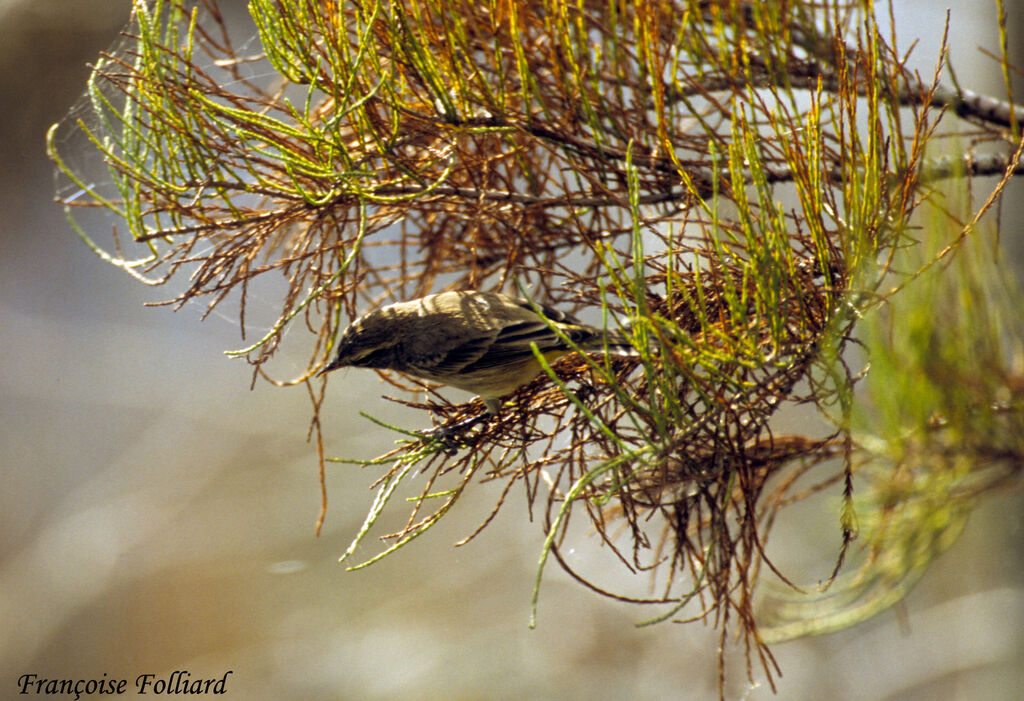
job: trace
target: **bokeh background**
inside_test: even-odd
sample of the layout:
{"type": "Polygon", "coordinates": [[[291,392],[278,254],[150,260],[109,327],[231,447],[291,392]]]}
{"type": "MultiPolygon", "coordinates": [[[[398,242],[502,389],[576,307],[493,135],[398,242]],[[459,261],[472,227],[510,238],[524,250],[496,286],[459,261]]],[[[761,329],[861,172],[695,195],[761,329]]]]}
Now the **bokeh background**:
{"type": "MultiPolygon", "coordinates": [[[[650,614],[597,598],[551,566],[543,583],[537,629],[527,629],[530,595],[543,532],[524,518],[525,498],[515,494],[489,530],[464,548],[450,547],[484,518],[496,489],[484,487],[425,538],[367,570],[347,574],[336,560],[358,528],[370,500],[371,468],[329,467],[330,505],[324,532],[313,537],[319,502],[314,447],[305,441],[311,412],[303,388],[276,390],[260,382],[251,390],[249,367],[221,352],[242,345],[231,321],[215,316],[200,322],[201,308],[144,308],[167,297],[99,260],[74,236],[54,200],[52,168],[44,155],[44,130],[63,116],[83,90],[89,59],[115,41],[129,14],[129,0],[0,0],[0,588],[0,697],[13,698],[20,674],[65,678],[125,678],[187,670],[193,678],[220,677],[229,669],[228,699],[704,699],[716,697],[715,632],[699,625],[634,626],[650,614]]],[[[990,498],[974,513],[962,538],[942,556],[901,607],[839,634],[777,645],[779,699],[1016,699],[1024,697],[1024,501],[1019,493],[990,498]]],[[[894,15],[903,48],[920,37],[913,63],[929,75],[936,60],[946,5],[951,9],[951,46],[961,84],[1002,95],[997,65],[977,50],[998,51],[995,2],[902,0],[894,15]]],[[[360,407],[389,416],[376,375],[351,371],[332,382],[325,419],[329,454],[370,457],[392,440],[357,415],[360,407]]],[[[774,545],[781,557],[806,568],[799,578],[827,577],[839,527],[821,503],[794,509],[782,518],[774,545]]],[[[739,652],[731,656],[730,698],[773,699],[768,685],[747,686],[739,652]]],[[[1006,208],[1002,238],[1019,268],[1022,242],[1019,212],[1006,208]]],[[[571,556],[582,566],[616,565],[585,535],[571,556]]],[[[1010,6],[1010,41],[1019,40],[1023,7],[1010,6]]],[[[1022,202],[1019,183],[1008,199],[1022,202]]]]}

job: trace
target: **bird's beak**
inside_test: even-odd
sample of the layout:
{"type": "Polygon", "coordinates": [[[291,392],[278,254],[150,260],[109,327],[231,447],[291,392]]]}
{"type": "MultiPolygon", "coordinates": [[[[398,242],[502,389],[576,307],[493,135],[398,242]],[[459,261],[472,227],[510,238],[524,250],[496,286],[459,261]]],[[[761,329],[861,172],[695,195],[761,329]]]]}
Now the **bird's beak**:
{"type": "Polygon", "coordinates": [[[336,364],[336,360],[334,360],[327,364],[327,365],[317,372],[315,376],[318,377],[332,370],[336,369],[337,365],[336,364]]]}

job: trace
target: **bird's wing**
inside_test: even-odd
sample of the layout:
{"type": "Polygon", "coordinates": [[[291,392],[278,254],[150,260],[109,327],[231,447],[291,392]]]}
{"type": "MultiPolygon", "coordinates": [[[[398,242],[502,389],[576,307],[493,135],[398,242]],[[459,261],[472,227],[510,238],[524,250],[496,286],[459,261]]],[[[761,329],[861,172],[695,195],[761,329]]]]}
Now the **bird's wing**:
{"type": "MultiPolygon", "coordinates": [[[[532,344],[536,344],[538,351],[543,354],[552,351],[568,351],[571,347],[542,320],[517,322],[504,327],[497,335],[484,355],[475,362],[475,366],[480,367],[488,366],[492,367],[516,363],[533,356],[532,344]]],[[[589,327],[558,323],[559,330],[575,344],[585,344],[595,336],[599,336],[600,332],[589,327]]]]}
{"type": "Polygon", "coordinates": [[[497,366],[518,362],[533,355],[530,343],[535,343],[541,352],[563,347],[564,345],[554,332],[540,320],[519,322],[503,327],[495,337],[484,355],[476,361],[478,365],[497,366]]]}
{"type": "Polygon", "coordinates": [[[479,335],[461,339],[454,343],[437,349],[430,353],[417,353],[415,358],[409,358],[408,365],[413,371],[429,375],[433,374],[444,375],[457,373],[465,367],[472,364],[480,359],[491,345],[494,337],[490,335],[479,335]]]}

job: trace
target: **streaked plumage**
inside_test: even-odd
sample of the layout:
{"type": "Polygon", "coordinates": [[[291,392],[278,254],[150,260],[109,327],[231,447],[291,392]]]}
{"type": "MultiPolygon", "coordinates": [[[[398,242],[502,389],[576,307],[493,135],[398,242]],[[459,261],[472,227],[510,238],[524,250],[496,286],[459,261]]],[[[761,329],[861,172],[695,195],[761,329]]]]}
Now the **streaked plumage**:
{"type": "MultiPolygon", "coordinates": [[[[346,366],[396,370],[426,380],[442,383],[479,395],[491,413],[498,413],[500,400],[537,376],[543,370],[530,348],[533,342],[549,362],[572,350],[534,310],[529,301],[497,293],[470,291],[440,293],[370,311],[354,321],[338,340],[334,359],[322,372],[346,366]]],[[[606,347],[630,352],[632,347],[624,336],[586,325],[555,309],[540,304],[544,316],[582,350],[602,350],[606,347]]]]}

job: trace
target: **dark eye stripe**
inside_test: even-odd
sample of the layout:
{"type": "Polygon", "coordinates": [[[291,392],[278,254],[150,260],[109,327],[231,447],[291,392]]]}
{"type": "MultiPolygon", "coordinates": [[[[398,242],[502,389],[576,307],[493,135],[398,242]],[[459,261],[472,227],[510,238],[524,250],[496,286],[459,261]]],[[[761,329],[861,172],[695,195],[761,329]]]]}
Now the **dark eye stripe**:
{"type": "Polygon", "coordinates": [[[391,366],[394,355],[391,348],[383,348],[374,350],[352,360],[351,365],[358,367],[379,368],[386,368],[391,366]]]}

